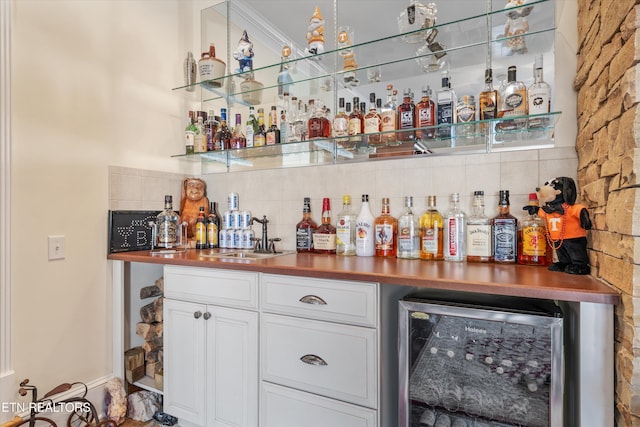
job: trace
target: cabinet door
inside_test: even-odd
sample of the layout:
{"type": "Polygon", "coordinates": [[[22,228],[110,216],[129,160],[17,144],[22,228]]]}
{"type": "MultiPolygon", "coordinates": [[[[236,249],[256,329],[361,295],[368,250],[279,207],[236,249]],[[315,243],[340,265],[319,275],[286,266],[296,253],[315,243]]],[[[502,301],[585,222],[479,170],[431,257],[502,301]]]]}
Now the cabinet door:
{"type": "Polygon", "coordinates": [[[205,325],[204,314],[207,306],[168,299],[164,300],[164,411],[177,417],[182,421],[186,421],[201,426],[205,424],[205,325]]]}
{"type": "Polygon", "coordinates": [[[258,370],[258,313],[249,311],[225,308],[216,306],[207,306],[207,312],[211,316],[207,321],[207,401],[207,425],[217,427],[226,427],[233,426],[252,427],[258,425],[258,389],[259,385],[258,370]]]}

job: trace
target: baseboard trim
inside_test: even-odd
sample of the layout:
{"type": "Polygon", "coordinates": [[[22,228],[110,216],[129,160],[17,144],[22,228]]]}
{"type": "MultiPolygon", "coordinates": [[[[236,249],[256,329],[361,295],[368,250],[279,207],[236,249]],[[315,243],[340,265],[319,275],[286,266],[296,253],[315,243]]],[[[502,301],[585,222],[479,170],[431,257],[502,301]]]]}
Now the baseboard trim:
{"type": "MultiPolygon", "coordinates": [[[[15,374],[12,370],[0,374],[0,402],[14,402],[17,391],[15,388],[15,374]]],[[[0,424],[4,424],[13,420],[15,414],[8,412],[3,412],[0,407],[0,424]]]]}

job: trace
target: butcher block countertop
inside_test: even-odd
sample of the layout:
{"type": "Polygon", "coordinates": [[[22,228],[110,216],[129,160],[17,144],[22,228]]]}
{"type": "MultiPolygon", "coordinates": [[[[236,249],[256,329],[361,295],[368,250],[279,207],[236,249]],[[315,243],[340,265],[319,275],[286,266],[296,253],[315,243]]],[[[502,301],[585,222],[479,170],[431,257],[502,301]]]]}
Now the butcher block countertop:
{"type": "Polygon", "coordinates": [[[620,293],[605,283],[590,276],[580,276],[548,271],[546,267],[514,265],[483,264],[437,261],[409,260],[392,258],[344,256],[292,253],[264,259],[234,259],[209,257],[210,250],[189,249],[185,252],[165,255],[153,255],[148,251],[139,251],[108,254],[108,259],[121,261],[238,270],[277,274],[342,280],[365,281],[424,288],[547,299],[575,302],[587,302],[619,305],[621,301],[620,293]]]}

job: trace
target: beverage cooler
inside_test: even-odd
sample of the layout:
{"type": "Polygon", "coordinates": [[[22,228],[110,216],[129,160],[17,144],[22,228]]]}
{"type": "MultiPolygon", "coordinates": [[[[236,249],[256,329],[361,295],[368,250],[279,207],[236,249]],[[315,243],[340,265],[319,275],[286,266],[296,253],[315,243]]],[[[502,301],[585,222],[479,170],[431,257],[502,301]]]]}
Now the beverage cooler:
{"type": "Polygon", "coordinates": [[[406,296],[399,304],[399,353],[400,377],[399,426],[412,427],[505,427],[509,426],[538,427],[563,425],[563,320],[561,311],[552,301],[426,290],[406,296]]]}

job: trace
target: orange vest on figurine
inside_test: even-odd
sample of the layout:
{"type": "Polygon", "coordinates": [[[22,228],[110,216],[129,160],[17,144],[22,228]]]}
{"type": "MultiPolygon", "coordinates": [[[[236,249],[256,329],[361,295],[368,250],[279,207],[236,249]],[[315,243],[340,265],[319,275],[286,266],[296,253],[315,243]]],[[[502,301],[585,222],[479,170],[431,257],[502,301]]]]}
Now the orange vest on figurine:
{"type": "Polygon", "coordinates": [[[562,214],[555,212],[548,214],[542,209],[538,210],[538,214],[545,222],[549,236],[554,241],[583,237],[586,237],[586,231],[580,223],[580,213],[586,206],[578,204],[570,205],[566,202],[561,205],[565,212],[562,214]]]}

